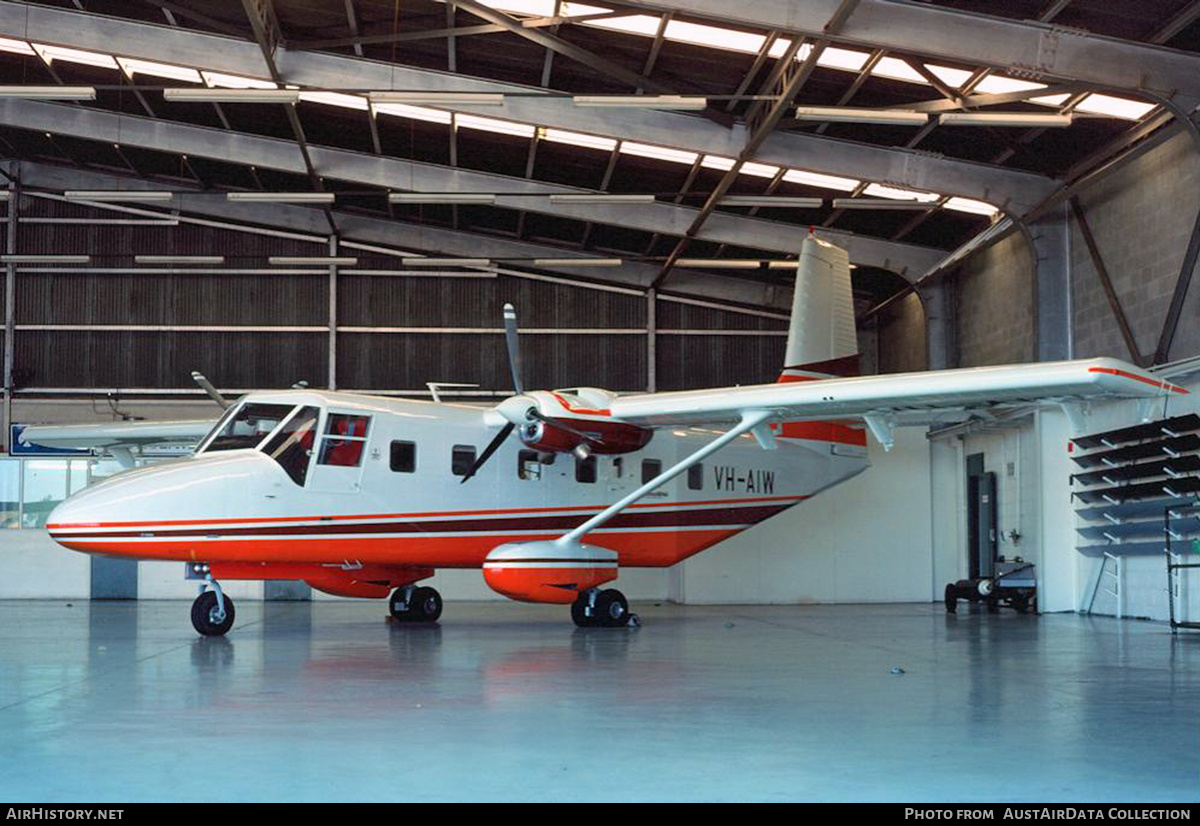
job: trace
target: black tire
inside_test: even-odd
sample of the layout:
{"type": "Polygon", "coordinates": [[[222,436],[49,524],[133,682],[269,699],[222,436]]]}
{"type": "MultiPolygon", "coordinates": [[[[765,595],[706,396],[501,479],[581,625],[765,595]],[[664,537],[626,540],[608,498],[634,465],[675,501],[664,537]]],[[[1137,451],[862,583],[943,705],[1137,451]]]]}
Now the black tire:
{"type": "Polygon", "coordinates": [[[944,595],[945,608],[948,613],[956,613],[957,607],[957,592],[954,584],[946,584],[944,595]]]}
{"type": "Polygon", "coordinates": [[[205,591],[194,601],[191,612],[191,621],[196,631],[205,636],[222,636],[230,630],[235,620],[235,609],[233,601],[227,596],[223,598],[225,613],[225,618],[219,622],[215,621],[213,615],[217,609],[217,597],[214,591],[205,591]]]}
{"type": "Polygon", "coordinates": [[[572,620],[577,627],[589,627],[594,624],[591,618],[586,616],[585,611],[587,600],[587,594],[582,592],[572,604],[570,610],[572,620]]]}
{"type": "Polygon", "coordinates": [[[409,610],[411,620],[418,622],[435,622],[440,618],[443,608],[443,601],[438,591],[431,587],[418,587],[413,593],[409,610]]]}
{"type": "Polygon", "coordinates": [[[595,619],[598,624],[604,627],[623,627],[629,623],[629,612],[627,600],[621,592],[615,589],[607,589],[598,593],[595,604],[595,619]]]}

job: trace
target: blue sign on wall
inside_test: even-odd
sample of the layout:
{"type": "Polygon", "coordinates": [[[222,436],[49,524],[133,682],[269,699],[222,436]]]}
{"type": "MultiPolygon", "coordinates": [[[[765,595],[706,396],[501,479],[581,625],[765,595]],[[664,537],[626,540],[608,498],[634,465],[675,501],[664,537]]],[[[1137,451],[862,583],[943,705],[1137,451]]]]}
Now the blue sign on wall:
{"type": "Polygon", "coordinates": [[[9,453],[13,456],[92,456],[92,451],[85,449],[59,448],[46,447],[38,445],[21,443],[20,435],[27,425],[21,424],[11,424],[10,430],[9,453]]]}

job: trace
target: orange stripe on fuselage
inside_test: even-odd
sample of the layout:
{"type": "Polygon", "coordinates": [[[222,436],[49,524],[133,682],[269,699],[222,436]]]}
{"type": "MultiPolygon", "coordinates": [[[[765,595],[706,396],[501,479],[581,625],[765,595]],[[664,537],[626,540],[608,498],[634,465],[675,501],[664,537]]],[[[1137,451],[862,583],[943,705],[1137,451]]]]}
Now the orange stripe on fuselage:
{"type": "MultiPolygon", "coordinates": [[[[185,538],[175,541],[150,541],[125,544],[59,536],[54,541],[73,550],[148,559],[207,562],[325,562],[348,559],[364,563],[429,567],[480,568],[490,550],[504,543],[556,539],[561,532],[521,535],[493,535],[410,537],[323,537],[303,540],[275,538],[238,540],[185,538]]],[[[744,527],[688,531],[618,532],[588,535],[587,544],[618,551],[620,565],[626,567],[663,567],[671,565],[740,532],[744,527]]]]}

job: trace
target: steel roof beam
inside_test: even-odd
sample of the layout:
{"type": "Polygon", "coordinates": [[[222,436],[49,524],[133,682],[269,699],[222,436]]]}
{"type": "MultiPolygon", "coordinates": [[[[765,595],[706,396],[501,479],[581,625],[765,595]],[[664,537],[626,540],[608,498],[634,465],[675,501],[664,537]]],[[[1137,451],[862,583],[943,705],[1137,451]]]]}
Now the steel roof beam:
{"type": "MultiPolygon", "coordinates": [[[[502,259],[567,258],[576,255],[583,260],[597,256],[566,251],[562,248],[430,226],[400,222],[351,213],[336,212],[342,241],[376,244],[385,248],[461,257],[502,259]]],[[[321,209],[284,204],[250,204],[229,202],[222,198],[197,198],[172,204],[181,214],[211,218],[252,227],[264,226],[312,235],[315,243],[324,243],[328,232],[321,209]]],[[[788,288],[683,268],[675,271],[671,292],[702,298],[784,309],[791,305],[788,288]]],[[[57,191],[72,189],[157,189],[156,182],[23,160],[4,164],[19,169],[22,186],[57,191]]],[[[658,265],[630,261],[617,268],[571,267],[567,266],[539,267],[540,271],[591,282],[646,290],[658,273],[658,265]]],[[[0,173],[10,172],[0,165],[0,173]]]]}
{"type": "MultiPolygon", "coordinates": [[[[1052,180],[1040,175],[901,149],[868,145],[799,133],[775,132],[754,153],[753,161],[887,183],[990,202],[1012,211],[1025,211],[1058,188],[1052,180]]],[[[253,76],[262,74],[262,56],[256,42],[75,11],[0,0],[0,35],[107,52],[119,43],[122,55],[253,76]]],[[[736,158],[749,136],[742,123],[726,128],[698,116],[666,111],[577,107],[567,98],[522,96],[509,98],[502,107],[459,107],[486,117],[507,118],[553,128],[736,158]]],[[[542,91],[535,86],[520,86],[348,56],[290,50],[281,46],[275,53],[276,64],[287,82],[315,88],[396,89],[460,92],[523,93],[542,91]]]]}
{"type": "MultiPolygon", "coordinates": [[[[607,204],[549,203],[549,198],[529,197],[593,192],[588,190],[463,169],[310,145],[309,150],[315,170],[326,178],[403,191],[517,193],[497,196],[496,206],[682,237],[700,212],[693,208],[664,203],[642,204],[607,204]]],[[[204,158],[231,163],[305,174],[306,168],[291,141],[78,107],[27,100],[7,99],[0,101],[0,125],[204,158]]],[[[696,237],[700,240],[792,254],[798,249],[803,227],[725,213],[713,214],[696,237]]],[[[917,277],[944,256],[944,251],[841,232],[829,232],[830,240],[847,249],[852,261],[917,277]]]]}
{"type": "MultiPolygon", "coordinates": [[[[1190,112],[1200,101],[1200,55],[1029,21],[997,17],[906,0],[864,0],[833,39],[842,42],[899,51],[1046,78],[1078,81],[1135,94],[1143,90],[1184,103],[1180,106],[1190,112]]],[[[654,13],[670,11],[756,29],[778,30],[819,37],[827,20],[837,9],[841,0],[757,0],[751,4],[734,0],[619,0],[621,5],[654,13]]]]}

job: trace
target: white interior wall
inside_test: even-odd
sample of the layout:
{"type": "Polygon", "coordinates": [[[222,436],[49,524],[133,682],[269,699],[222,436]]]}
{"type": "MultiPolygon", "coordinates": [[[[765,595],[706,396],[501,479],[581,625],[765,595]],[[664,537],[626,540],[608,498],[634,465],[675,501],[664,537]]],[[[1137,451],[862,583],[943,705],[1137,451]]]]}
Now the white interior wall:
{"type": "Polygon", "coordinates": [[[929,602],[934,565],[929,444],[921,429],[899,429],[893,451],[886,453],[872,440],[867,440],[872,466],[863,473],[675,567],[672,598],[690,604],[913,602],[929,602]]]}

